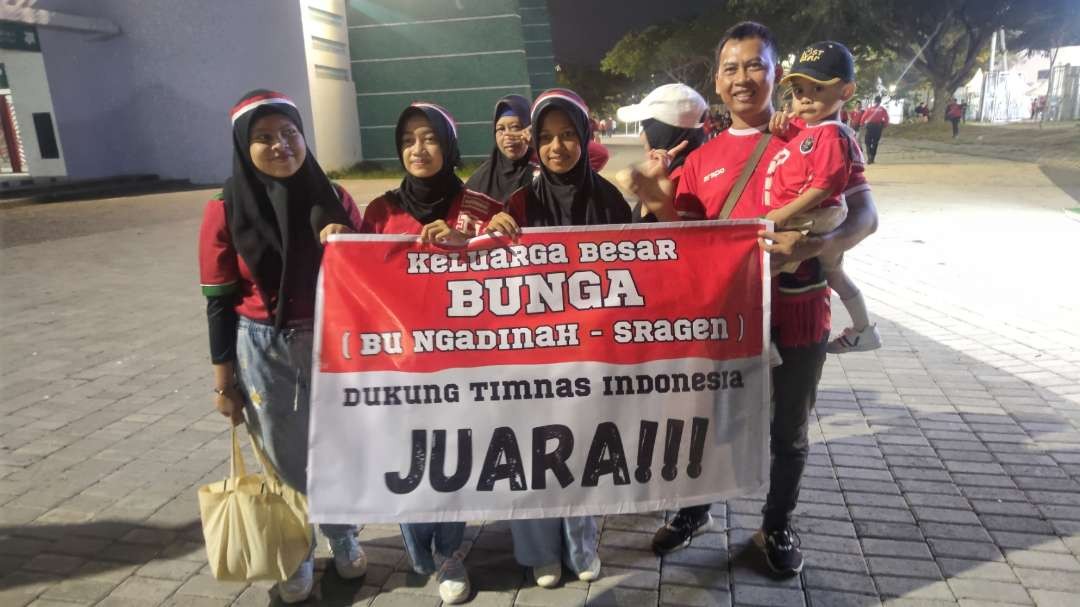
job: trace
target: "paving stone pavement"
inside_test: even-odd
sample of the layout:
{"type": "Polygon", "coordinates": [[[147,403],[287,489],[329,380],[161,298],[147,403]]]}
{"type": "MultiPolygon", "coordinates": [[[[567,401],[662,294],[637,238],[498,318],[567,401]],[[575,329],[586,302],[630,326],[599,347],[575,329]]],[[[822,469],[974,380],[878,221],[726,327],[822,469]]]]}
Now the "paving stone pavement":
{"type": "MultiPolygon", "coordinates": [[[[875,352],[828,358],[812,430],[813,443],[796,522],[808,564],[800,576],[783,580],[770,577],[752,541],[763,493],[713,506],[715,529],[661,560],[648,550],[651,534],[663,521],[663,513],[607,517],[602,523],[603,578],[591,584],[570,581],[553,590],[540,590],[513,560],[506,523],[470,524],[467,536],[475,605],[758,605],[867,606],[1006,605],[1071,606],[1080,604],[1080,376],[1080,291],[1061,277],[1074,270],[1080,227],[1058,210],[1073,203],[1032,165],[929,153],[886,142],[870,175],[882,213],[881,232],[848,255],[847,266],[866,294],[887,345],[875,352]]],[[[0,320],[0,606],[264,605],[279,602],[270,585],[214,582],[205,563],[195,493],[199,485],[225,477],[228,435],[221,417],[211,411],[203,309],[194,261],[198,217],[207,191],[131,199],[57,204],[0,211],[0,320]]],[[[409,572],[396,526],[368,525],[359,534],[372,563],[366,577],[347,584],[331,572],[320,577],[317,602],[330,605],[439,605],[436,585],[409,572]]],[[[326,569],[326,544],[320,546],[320,570],[326,569]]],[[[836,327],[847,320],[836,304],[836,327]]]]}

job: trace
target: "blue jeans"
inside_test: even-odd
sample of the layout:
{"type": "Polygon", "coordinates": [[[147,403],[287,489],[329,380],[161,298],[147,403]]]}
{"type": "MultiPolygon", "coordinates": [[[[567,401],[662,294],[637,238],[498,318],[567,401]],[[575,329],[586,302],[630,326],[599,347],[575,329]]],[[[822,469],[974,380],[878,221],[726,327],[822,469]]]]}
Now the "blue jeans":
{"type": "Polygon", "coordinates": [[[400,525],[401,531],[414,571],[423,575],[429,575],[437,570],[434,558],[435,552],[444,557],[452,557],[461,545],[466,525],[464,522],[444,522],[442,523],[404,523],[400,525]]]}
{"type": "Polygon", "coordinates": [[[586,570],[597,556],[598,534],[595,520],[592,516],[578,517],[519,520],[511,520],[510,525],[513,538],[515,560],[523,566],[536,567],[562,562],[576,574],[586,570]]]}
{"type": "MultiPolygon", "coordinates": [[[[274,327],[257,323],[241,316],[238,324],[237,347],[237,374],[245,401],[245,415],[249,432],[254,436],[282,481],[299,492],[306,493],[309,414],[309,385],[312,369],[313,332],[311,324],[285,328],[275,335],[274,327]]],[[[320,529],[332,543],[346,541],[357,530],[354,525],[320,524],[320,529]]]]}

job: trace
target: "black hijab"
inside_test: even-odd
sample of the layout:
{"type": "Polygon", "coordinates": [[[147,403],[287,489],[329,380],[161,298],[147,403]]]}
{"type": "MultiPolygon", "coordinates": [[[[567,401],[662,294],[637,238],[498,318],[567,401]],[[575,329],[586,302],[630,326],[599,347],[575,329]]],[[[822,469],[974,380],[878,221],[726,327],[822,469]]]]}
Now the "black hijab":
{"type": "Polygon", "coordinates": [[[417,220],[422,225],[447,217],[452,201],[465,186],[453,170],[460,164],[460,154],[458,148],[456,126],[450,114],[443,108],[435,104],[416,102],[405,109],[399,117],[395,130],[395,144],[399,161],[407,171],[399,188],[387,192],[386,196],[417,220]],[[408,173],[402,154],[402,139],[404,127],[408,119],[418,115],[426,117],[442,149],[443,164],[439,172],[429,178],[419,178],[408,173]]]}
{"type": "Polygon", "coordinates": [[[670,150],[685,140],[689,142],[688,146],[672,159],[667,170],[672,171],[683,164],[689,153],[701,146],[705,139],[704,131],[699,127],[691,128],[682,128],[670,125],[655,119],[644,119],[641,124],[650,148],[670,150]]]}
{"type": "MultiPolygon", "coordinates": [[[[490,156],[465,183],[466,187],[471,190],[483,193],[499,201],[506,201],[512,193],[532,182],[535,167],[530,158],[531,154],[528,149],[522,158],[513,161],[505,155],[496,144],[493,148],[490,156]]],[[[511,114],[519,118],[524,127],[530,127],[530,105],[527,99],[519,95],[506,95],[496,103],[494,112],[493,125],[504,115],[511,114]]]]}
{"type": "Polygon", "coordinates": [[[258,89],[245,94],[231,111],[234,150],[232,176],[225,182],[224,199],[227,220],[234,247],[252,273],[257,287],[267,307],[272,309],[274,326],[279,330],[287,320],[286,304],[290,296],[308,298],[313,311],[318,271],[322,253],[318,235],[329,223],[338,223],[353,227],[332,184],[319,166],[309,148],[300,169],[287,178],[274,178],[255,168],[250,153],[250,130],[259,118],[276,113],[286,117],[303,134],[302,120],[294,103],[280,92],[258,89]]]}
{"type": "Polygon", "coordinates": [[[580,143],[581,155],[574,167],[564,174],[556,174],[541,163],[541,177],[531,185],[526,203],[526,227],[630,223],[631,211],[624,198],[616,187],[592,170],[589,162],[587,145],[591,138],[588,107],[575,92],[565,89],[551,89],[541,94],[534,103],[531,112],[533,146],[538,150],[543,121],[550,110],[557,109],[565,113],[574,127],[580,143]]]}

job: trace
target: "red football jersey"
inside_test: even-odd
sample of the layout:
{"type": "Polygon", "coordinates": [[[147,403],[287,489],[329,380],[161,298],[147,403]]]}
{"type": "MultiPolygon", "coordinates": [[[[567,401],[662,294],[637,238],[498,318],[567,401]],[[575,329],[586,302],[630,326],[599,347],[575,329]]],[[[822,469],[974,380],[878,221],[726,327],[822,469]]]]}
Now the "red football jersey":
{"type": "MultiPolygon", "coordinates": [[[[199,258],[200,280],[203,293],[208,296],[232,293],[238,294],[235,310],[241,315],[257,321],[267,321],[276,302],[265,302],[255,284],[253,274],[233,246],[231,233],[228,226],[223,198],[219,196],[206,204],[199,235],[199,258]]],[[[335,183],[343,207],[353,225],[361,225],[360,213],[353,199],[345,189],[335,183]]]]}
{"type": "Polygon", "coordinates": [[[883,126],[887,125],[889,122],[888,112],[881,106],[872,106],[865,111],[862,120],[862,124],[866,125],[871,124],[879,124],[883,126]]]}
{"type": "MultiPolygon", "coordinates": [[[[492,217],[503,209],[503,204],[483,194],[463,188],[451,203],[446,220],[447,224],[469,237],[480,235],[492,217]]],[[[370,203],[365,211],[358,231],[362,233],[393,234],[420,234],[423,227],[414,217],[382,195],[370,203]]]]}
{"type": "Polygon", "coordinates": [[[821,208],[842,206],[841,198],[850,178],[854,165],[863,163],[860,150],[850,130],[839,121],[825,121],[815,125],[808,125],[790,140],[786,146],[774,155],[768,164],[763,191],[764,205],[767,209],[781,208],[795,199],[810,188],[822,189],[830,192],[830,196],[819,204],[821,208]]]}
{"type": "MultiPolygon", "coordinates": [[[[684,219],[717,219],[730,192],[762,135],[764,126],[759,129],[727,129],[693,152],[687,158],[676,190],[675,209],[684,219]]],[[[730,219],[762,217],[767,211],[764,204],[764,183],[770,159],[786,145],[785,138],[773,136],[731,214],[730,219]]],[[[870,188],[860,165],[853,165],[847,184],[843,191],[847,196],[870,188]]],[[[784,135],[787,139],[796,138],[801,131],[801,122],[793,122],[784,135]]]]}
{"type": "MultiPolygon", "coordinates": [[[[674,205],[677,212],[686,219],[713,219],[718,218],[727,197],[760,139],[763,131],[755,128],[743,129],[728,128],[693,152],[686,159],[676,192],[674,205]]],[[[785,141],[773,136],[731,214],[730,219],[755,218],[764,215],[765,211],[760,194],[764,182],[767,160],[784,147],[785,141]]]]}

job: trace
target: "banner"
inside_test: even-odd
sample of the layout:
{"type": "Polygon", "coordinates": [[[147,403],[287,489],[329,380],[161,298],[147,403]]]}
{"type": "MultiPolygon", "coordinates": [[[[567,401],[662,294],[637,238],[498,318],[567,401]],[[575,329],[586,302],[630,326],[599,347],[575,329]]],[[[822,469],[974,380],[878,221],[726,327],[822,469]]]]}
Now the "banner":
{"type": "Polygon", "coordinates": [[[323,523],[462,521],[630,513],[712,502],[756,490],[767,481],[769,460],[768,277],[756,235],[765,222],[746,220],[538,229],[525,230],[517,243],[480,236],[457,250],[421,244],[412,236],[342,235],[331,237],[323,258],[316,317],[308,485],[311,519],[323,523]]]}

